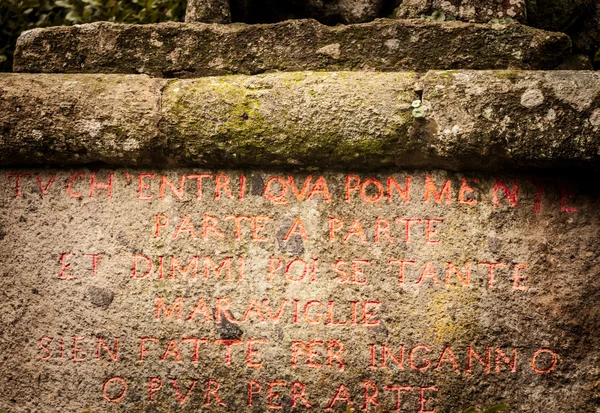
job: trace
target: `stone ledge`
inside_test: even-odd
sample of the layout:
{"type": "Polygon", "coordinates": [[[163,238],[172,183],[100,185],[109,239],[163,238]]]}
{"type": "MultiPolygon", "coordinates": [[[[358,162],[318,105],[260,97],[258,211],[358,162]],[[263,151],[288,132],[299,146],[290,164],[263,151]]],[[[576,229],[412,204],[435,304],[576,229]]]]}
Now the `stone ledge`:
{"type": "Polygon", "coordinates": [[[498,170],[517,168],[568,168],[597,169],[600,161],[600,74],[592,72],[460,71],[456,72],[430,72],[422,76],[414,73],[304,72],[178,80],[153,79],[142,75],[76,75],[0,74],[0,165],[79,165],[99,162],[114,165],[176,165],[246,167],[301,167],[375,169],[388,167],[498,170]],[[424,102],[414,117],[411,103],[421,97],[424,102]]]}
{"type": "Polygon", "coordinates": [[[570,40],[565,34],[543,31],[518,24],[498,25],[451,22],[440,23],[417,20],[395,20],[381,19],[370,23],[332,27],[323,25],[313,20],[293,20],[267,25],[180,23],[133,25],[98,23],[69,27],[56,27],[27,31],[20,37],[15,54],[14,71],[19,72],[69,73],[115,73],[146,74],[157,77],[193,77],[232,74],[254,74],[273,71],[325,70],[402,71],[408,70],[423,71],[438,69],[553,69],[570,54],[570,40]]]}

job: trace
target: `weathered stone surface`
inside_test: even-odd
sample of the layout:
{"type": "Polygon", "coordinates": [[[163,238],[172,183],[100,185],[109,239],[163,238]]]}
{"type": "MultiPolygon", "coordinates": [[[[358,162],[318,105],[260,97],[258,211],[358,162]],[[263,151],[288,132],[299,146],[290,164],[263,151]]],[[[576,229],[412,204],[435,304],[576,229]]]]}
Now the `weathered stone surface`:
{"type": "Polygon", "coordinates": [[[510,18],[531,26],[546,30],[566,32],[583,37],[589,32],[598,32],[597,21],[595,26],[589,15],[593,13],[595,6],[593,0],[444,0],[404,0],[398,9],[397,18],[403,19],[432,16],[436,12],[443,12],[446,18],[455,18],[462,21],[468,21],[486,23],[496,19],[503,19],[510,18]],[[579,20],[589,20],[584,29],[580,24],[576,24],[579,20]]]}
{"type": "Polygon", "coordinates": [[[332,25],[341,23],[346,24],[360,23],[374,20],[382,15],[384,0],[289,0],[285,1],[275,0],[231,0],[232,10],[237,13],[239,21],[251,23],[280,22],[287,19],[312,18],[322,23],[332,25]]]}
{"type": "Polygon", "coordinates": [[[404,0],[399,7],[397,15],[398,18],[413,18],[423,16],[429,16],[438,11],[443,12],[446,16],[455,18],[459,20],[486,23],[494,19],[502,19],[509,18],[523,22],[526,21],[527,13],[525,0],[430,0],[404,0]]]}
{"type": "Polygon", "coordinates": [[[48,76],[1,74],[0,79],[0,104],[1,108],[0,123],[0,144],[5,162],[26,163],[77,163],[104,162],[113,164],[123,162],[129,163],[148,162],[152,159],[152,153],[162,145],[159,130],[161,89],[167,82],[145,76],[121,75],[106,76],[100,75],[78,75],[48,76]]]}
{"type": "Polygon", "coordinates": [[[390,20],[383,19],[364,24],[332,27],[322,25],[312,20],[295,20],[269,25],[221,25],[170,23],[150,25],[125,25],[106,23],[30,30],[20,37],[15,54],[14,70],[18,72],[115,73],[140,73],[163,77],[190,77],[241,73],[254,74],[267,71],[322,70],[369,70],[386,71],[444,69],[552,69],[570,54],[570,39],[564,34],[546,32],[516,24],[502,25],[481,25],[458,22],[439,23],[435,22],[390,20]]]}
{"type": "Polygon", "coordinates": [[[8,74],[0,76],[0,163],[4,165],[27,164],[78,164],[101,162],[118,165],[145,165],[158,162],[162,164],[315,167],[370,169],[390,166],[489,169],[512,167],[554,167],[597,168],[600,157],[600,75],[593,72],[466,71],[462,72],[430,72],[422,78],[413,73],[287,73],[164,81],[143,76],[31,75],[8,74]],[[421,108],[413,110],[411,103],[422,97],[421,108]]]}
{"type": "Polygon", "coordinates": [[[335,15],[339,15],[342,23],[349,24],[366,22],[371,21],[380,16],[380,12],[383,5],[383,0],[337,0],[332,2],[325,0],[308,0],[307,2],[311,11],[311,17],[316,18],[316,16],[324,16],[324,19],[329,20],[335,15]]]}
{"type": "Polygon", "coordinates": [[[162,98],[162,130],[168,138],[168,153],[176,153],[187,162],[204,164],[214,161],[225,164],[232,160],[239,165],[322,165],[332,166],[340,162],[347,165],[372,163],[393,164],[397,161],[397,150],[404,145],[408,149],[416,143],[408,135],[415,120],[411,114],[411,103],[419,97],[414,88],[417,77],[415,73],[391,73],[387,74],[342,72],[344,73],[313,73],[273,74],[253,77],[237,76],[212,78],[208,81],[177,80],[170,83],[162,98]]]}
{"type": "Polygon", "coordinates": [[[188,0],[187,5],[185,18],[185,22],[223,23],[231,23],[231,14],[229,0],[188,0]]]}
{"type": "Polygon", "coordinates": [[[242,171],[186,169],[43,170],[15,168],[0,173],[0,250],[2,303],[0,339],[3,372],[0,376],[0,403],[9,412],[83,412],[87,411],[208,412],[303,410],[306,402],[315,412],[377,411],[395,411],[397,396],[393,386],[407,386],[401,393],[402,412],[457,413],[473,406],[479,410],[503,402],[514,412],[595,412],[599,396],[600,330],[600,204],[595,177],[572,176],[573,183],[552,179],[550,175],[501,175],[395,170],[365,175],[322,172],[311,175],[273,171],[242,171]],[[389,191],[388,182],[397,182],[401,190],[389,191]]]}
{"type": "Polygon", "coordinates": [[[424,87],[423,100],[430,111],[424,123],[435,131],[438,144],[433,144],[436,155],[482,157],[488,162],[509,158],[512,162],[537,165],[552,164],[558,159],[565,161],[579,159],[597,160],[600,153],[600,75],[594,72],[564,71],[536,72],[429,72],[423,80],[424,87]],[[575,123],[568,122],[577,118],[575,123]]]}

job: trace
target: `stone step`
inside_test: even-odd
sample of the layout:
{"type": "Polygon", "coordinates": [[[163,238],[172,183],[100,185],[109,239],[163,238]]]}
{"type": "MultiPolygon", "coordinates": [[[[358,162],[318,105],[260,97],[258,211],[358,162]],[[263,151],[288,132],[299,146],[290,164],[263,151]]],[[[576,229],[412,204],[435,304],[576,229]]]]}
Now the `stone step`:
{"type": "Polygon", "coordinates": [[[370,23],[330,27],[311,20],[293,20],[267,25],[180,23],[167,23],[147,25],[131,25],[104,23],[30,30],[20,37],[15,54],[14,71],[19,72],[70,73],[115,73],[146,74],[157,77],[178,78],[231,74],[255,74],[272,71],[327,70],[394,71],[445,69],[553,69],[570,55],[570,40],[565,34],[543,31],[518,24],[501,25],[380,19],[370,23]]]}
{"type": "Polygon", "coordinates": [[[416,73],[303,72],[175,80],[157,79],[139,75],[0,74],[0,165],[74,165],[101,162],[114,165],[162,165],[353,168],[366,170],[388,167],[498,170],[516,168],[598,168],[600,160],[600,74],[592,72],[544,71],[435,71],[420,75],[416,73]]]}

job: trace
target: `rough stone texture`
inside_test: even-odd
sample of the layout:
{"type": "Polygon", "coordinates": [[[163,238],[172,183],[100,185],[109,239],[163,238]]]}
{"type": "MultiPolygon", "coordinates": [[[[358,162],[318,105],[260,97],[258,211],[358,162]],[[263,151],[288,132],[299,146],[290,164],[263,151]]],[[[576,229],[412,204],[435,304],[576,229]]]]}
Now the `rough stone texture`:
{"type": "Polygon", "coordinates": [[[6,161],[11,158],[16,162],[29,163],[28,159],[37,163],[104,162],[108,163],[151,162],[153,151],[162,145],[159,131],[161,88],[166,85],[166,81],[145,76],[125,75],[106,76],[102,75],[24,76],[1,74],[0,98],[2,109],[0,117],[0,140],[6,161]]]}
{"type": "MultiPolygon", "coordinates": [[[[445,15],[459,20],[485,23],[495,19],[511,18],[540,29],[565,32],[572,28],[579,18],[584,17],[593,10],[594,0],[588,0],[445,0],[404,0],[398,9],[397,18],[413,18],[432,15],[436,11],[443,11],[445,15]]],[[[580,30],[584,34],[586,30],[580,30]]]]}
{"type": "Polygon", "coordinates": [[[187,5],[185,18],[185,22],[221,23],[231,23],[231,14],[229,0],[188,0],[187,5]]]}
{"type": "Polygon", "coordinates": [[[341,23],[346,24],[360,23],[374,20],[382,15],[384,0],[289,0],[285,1],[275,0],[231,0],[232,9],[240,21],[251,23],[277,22],[289,19],[306,18],[312,18],[326,24],[332,25],[341,23]]]}
{"type": "Polygon", "coordinates": [[[594,72],[562,71],[538,72],[429,72],[423,79],[424,89],[423,100],[431,111],[425,123],[436,132],[438,144],[433,145],[438,155],[483,157],[488,162],[502,161],[508,157],[512,162],[537,165],[552,164],[559,158],[563,161],[580,158],[597,159],[600,154],[600,75],[594,72]],[[569,124],[568,120],[578,117],[576,124],[569,124]]]}
{"type": "Polygon", "coordinates": [[[413,18],[421,16],[429,16],[436,11],[442,11],[446,16],[453,17],[459,20],[486,23],[494,19],[498,19],[511,18],[522,22],[526,22],[527,14],[525,0],[431,0],[404,0],[399,7],[397,15],[398,18],[413,18]]]}
{"type": "Polygon", "coordinates": [[[582,16],[591,9],[594,0],[527,0],[528,24],[540,28],[547,30],[566,31],[582,16]]]}
{"type": "Polygon", "coordinates": [[[15,54],[14,70],[18,72],[105,73],[140,73],[161,77],[191,77],[228,74],[253,74],[269,71],[322,70],[368,70],[387,71],[443,69],[552,69],[570,54],[570,41],[567,35],[542,31],[517,24],[501,25],[482,25],[453,22],[445,23],[380,19],[372,23],[332,27],[322,25],[313,20],[294,20],[270,25],[165,23],[152,25],[125,25],[105,23],[31,30],[20,36],[15,54]]]}
{"type": "Polygon", "coordinates": [[[175,80],[164,90],[161,127],[168,140],[168,153],[177,153],[187,162],[204,164],[211,159],[226,165],[231,160],[242,165],[315,165],[322,163],[330,167],[340,162],[346,165],[367,164],[376,161],[385,164],[397,162],[397,149],[403,145],[411,146],[409,132],[414,122],[409,104],[419,97],[413,87],[418,77],[413,73],[395,73],[385,74],[344,72],[340,73],[311,73],[277,74],[250,77],[242,76],[212,78],[208,81],[175,80]]]}
{"type": "MultiPolygon", "coordinates": [[[[358,188],[345,200],[346,175],[323,172],[331,202],[319,191],[306,199],[320,173],[313,173],[306,192],[301,191],[308,175],[273,171],[245,171],[245,199],[239,200],[240,171],[184,169],[150,170],[58,170],[4,169],[0,183],[0,263],[2,302],[0,341],[3,372],[0,376],[0,404],[8,412],[195,412],[268,411],[267,405],[282,405],[282,411],[292,411],[291,385],[297,381],[306,385],[304,396],[316,412],[325,412],[341,383],[347,387],[352,406],[342,399],[335,402],[333,412],[360,411],[366,387],[372,395],[376,385],[381,411],[395,411],[395,394],[383,386],[413,386],[414,390],[402,392],[402,411],[461,412],[474,405],[479,411],[503,401],[513,412],[596,412],[600,395],[600,305],[600,206],[597,182],[591,176],[572,176],[572,184],[553,180],[550,176],[457,174],[440,171],[393,171],[351,177],[351,184],[368,182],[363,197],[377,199],[377,182],[385,189],[378,202],[362,199],[358,188]],[[289,188],[276,205],[262,194],[274,175],[295,183],[298,195],[289,188]],[[127,383],[127,391],[118,403],[103,398],[103,382],[118,376],[127,383]],[[237,240],[233,216],[269,216],[253,242],[253,223],[242,219],[237,240]],[[388,203],[387,182],[390,176],[404,187],[408,175],[411,179],[408,203],[396,191],[388,203]],[[206,255],[217,264],[232,256],[231,278],[202,267],[206,255]],[[299,260],[285,277],[284,266],[295,259],[319,260],[314,278],[309,270],[303,279],[299,260]],[[426,223],[413,222],[410,241],[406,243],[404,222],[393,222],[396,217],[435,219],[427,236],[426,223]],[[294,340],[313,341],[312,367],[303,350],[292,365],[294,340]],[[183,271],[194,255],[200,259],[197,277],[170,269],[175,255],[183,271]],[[99,188],[89,197],[91,176],[106,184],[109,172],[114,172],[112,194],[99,188]],[[428,176],[438,189],[449,179],[449,200],[426,193],[428,176]],[[216,175],[227,176],[232,196],[215,192],[216,175]],[[307,235],[284,239],[295,219],[300,218],[307,235]],[[356,278],[334,271],[335,261],[343,271],[351,271],[351,260],[363,260],[356,278]],[[343,372],[336,357],[328,362],[327,345],[333,340],[333,354],[342,342],[343,372]],[[155,307],[159,298],[170,308],[181,296],[181,316],[175,306],[170,316],[155,307]],[[485,361],[487,348],[490,352],[489,372],[475,357],[468,363],[469,346],[485,361]],[[261,389],[248,408],[248,382],[259,382],[261,389]],[[230,363],[226,362],[225,345],[214,340],[242,340],[232,347],[230,363]],[[388,221],[389,231],[376,240],[376,219],[388,221]],[[132,272],[136,253],[153,260],[154,270],[145,277],[148,262],[143,258],[132,272]],[[269,260],[281,257],[284,267],[269,277],[269,260]],[[381,345],[388,345],[399,365],[388,354],[385,368],[381,368],[381,345]],[[118,358],[113,362],[99,338],[114,352],[114,337],[119,337],[118,358]],[[181,195],[166,186],[161,196],[163,176],[177,187],[184,176],[181,195]],[[467,262],[472,264],[467,286],[454,271],[446,272],[451,261],[465,281],[467,262]],[[208,214],[222,237],[202,228],[208,214]],[[401,284],[398,265],[387,260],[409,260],[401,284]],[[199,199],[196,179],[185,177],[207,173],[199,199]],[[482,262],[499,262],[490,287],[488,268],[482,262]],[[341,226],[330,240],[328,223],[333,216],[341,226]],[[93,275],[90,257],[84,254],[103,254],[93,275]],[[139,199],[139,173],[154,173],[143,178],[142,194],[152,199],[139,199]],[[356,219],[364,230],[345,239],[356,219]],[[513,373],[498,349],[512,362],[513,350],[518,354],[513,373]],[[217,380],[222,407],[206,390],[214,389],[217,380]],[[177,237],[172,237],[184,215],[190,219],[177,237]],[[246,354],[249,338],[266,341],[250,347],[256,354],[246,354]],[[228,312],[217,309],[218,299],[231,301],[228,312]],[[197,361],[190,337],[208,340],[198,345],[197,361]],[[352,325],[351,301],[358,301],[356,323],[352,325]],[[19,194],[15,196],[16,173],[31,174],[20,179],[19,194]],[[239,277],[238,256],[245,259],[243,279],[239,277]],[[376,345],[375,366],[370,369],[371,345],[376,345]],[[419,406],[419,388],[426,388],[423,398],[431,400],[419,406]],[[367,308],[374,315],[363,316],[363,302],[373,301],[367,308]],[[298,300],[299,318],[294,322],[294,300],[298,300]],[[192,313],[202,299],[208,308],[192,313]],[[156,214],[162,214],[161,225],[156,235],[156,214]],[[532,182],[546,182],[541,194],[532,182]],[[140,338],[147,338],[140,361],[140,338]],[[552,368],[552,353],[557,354],[556,365],[552,368]],[[158,272],[163,257],[163,279],[158,272]],[[498,182],[513,196],[512,202],[498,182]],[[305,313],[306,302],[314,301],[305,313]]],[[[104,388],[106,398],[117,398],[122,388],[115,380],[104,388]]]]}
{"type": "Polygon", "coordinates": [[[309,0],[307,1],[310,12],[310,17],[316,18],[317,16],[321,16],[326,20],[330,19],[334,16],[339,15],[342,23],[349,24],[366,22],[371,21],[380,16],[380,12],[383,4],[383,0],[336,0],[332,2],[325,0],[309,0]]]}
{"type": "Polygon", "coordinates": [[[4,165],[27,164],[79,164],[98,162],[120,165],[143,165],[154,164],[319,167],[370,169],[393,166],[486,169],[523,167],[596,168],[600,157],[600,75],[593,72],[450,71],[429,73],[422,77],[414,73],[286,73],[167,81],[139,76],[99,75],[45,75],[9,74],[0,76],[0,163],[4,165]],[[410,103],[422,97],[421,117],[415,117],[410,103]]]}

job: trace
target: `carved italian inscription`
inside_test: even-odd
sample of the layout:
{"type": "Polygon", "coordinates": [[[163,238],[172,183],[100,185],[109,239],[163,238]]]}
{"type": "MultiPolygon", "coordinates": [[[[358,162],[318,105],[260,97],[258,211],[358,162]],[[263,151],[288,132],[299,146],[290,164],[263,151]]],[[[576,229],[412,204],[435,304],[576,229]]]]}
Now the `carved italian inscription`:
{"type": "Polygon", "coordinates": [[[451,173],[443,171],[395,171],[376,174],[260,171],[80,169],[76,170],[8,170],[0,178],[1,203],[2,367],[0,407],[12,411],[357,411],[450,412],[502,403],[519,412],[592,410],[598,399],[600,257],[597,188],[592,180],[451,173]]]}

